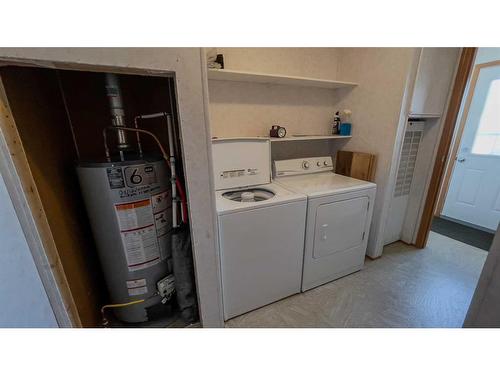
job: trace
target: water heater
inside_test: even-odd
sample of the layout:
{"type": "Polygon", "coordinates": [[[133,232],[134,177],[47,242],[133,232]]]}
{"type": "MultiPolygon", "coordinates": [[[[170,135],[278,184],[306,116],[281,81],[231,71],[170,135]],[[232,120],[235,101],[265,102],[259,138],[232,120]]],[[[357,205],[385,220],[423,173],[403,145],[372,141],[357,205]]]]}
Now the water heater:
{"type": "Polygon", "coordinates": [[[104,275],[112,303],[101,308],[104,317],[104,307],[113,308],[118,319],[125,322],[134,323],[149,321],[165,316],[171,307],[166,303],[175,291],[175,284],[172,257],[171,233],[177,226],[176,194],[176,183],[180,186],[175,174],[175,158],[173,154],[170,117],[168,117],[170,149],[171,155],[170,160],[155,134],[137,128],[126,128],[122,98],[118,77],[113,74],[106,74],[106,91],[110,105],[112,126],[103,129],[103,136],[106,161],[94,162],[78,162],[77,171],[82,193],[104,275]],[[162,152],[162,156],[155,157],[142,155],[139,133],[146,133],[154,138],[162,152]],[[108,130],[116,134],[116,152],[111,152],[108,146],[106,134],[108,130]],[[137,135],[137,150],[129,144],[126,134],[131,131],[137,135]]]}
{"type": "Polygon", "coordinates": [[[105,278],[113,304],[132,302],[141,298],[144,302],[116,309],[115,314],[121,320],[127,322],[142,322],[155,319],[164,315],[166,307],[161,301],[169,291],[161,289],[168,286],[160,284],[161,295],[158,291],[158,283],[165,279],[172,271],[169,235],[172,227],[172,211],[169,175],[164,158],[144,158],[140,160],[121,161],[98,163],[80,163],[77,170],[83,196],[105,278]]]}

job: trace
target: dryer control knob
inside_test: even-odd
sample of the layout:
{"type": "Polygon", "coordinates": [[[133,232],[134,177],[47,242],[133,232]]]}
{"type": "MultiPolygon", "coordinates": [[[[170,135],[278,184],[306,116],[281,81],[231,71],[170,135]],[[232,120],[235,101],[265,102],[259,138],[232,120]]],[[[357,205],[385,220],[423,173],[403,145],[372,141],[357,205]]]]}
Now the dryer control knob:
{"type": "Polygon", "coordinates": [[[317,165],[319,168],[321,165],[321,164],[318,160],[317,165]]]}
{"type": "Polygon", "coordinates": [[[326,161],[325,160],[323,164],[325,165],[323,166],[328,166],[328,162],[326,161]]]}
{"type": "Polygon", "coordinates": [[[308,161],[304,161],[302,164],[303,169],[308,169],[309,167],[310,166],[308,161]]]}

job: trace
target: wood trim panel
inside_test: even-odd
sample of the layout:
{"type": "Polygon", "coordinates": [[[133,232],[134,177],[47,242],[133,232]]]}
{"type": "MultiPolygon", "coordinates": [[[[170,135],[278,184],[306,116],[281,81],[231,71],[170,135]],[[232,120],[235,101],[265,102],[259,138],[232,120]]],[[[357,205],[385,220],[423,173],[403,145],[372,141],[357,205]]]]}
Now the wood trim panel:
{"type": "Polygon", "coordinates": [[[58,323],[62,327],[81,327],[81,321],[65,275],[39,193],[24,150],[4,88],[3,82],[0,76],[0,145],[2,156],[2,172],[26,238],[36,266],[58,323]]]}
{"type": "Polygon", "coordinates": [[[491,62],[476,65],[473,70],[471,81],[463,113],[461,117],[459,126],[456,130],[456,135],[453,141],[452,149],[449,155],[449,160],[446,166],[445,174],[441,186],[436,207],[435,214],[440,215],[443,209],[451,180],[452,172],[454,168],[456,155],[458,154],[458,149],[461,143],[463,133],[470,108],[473,96],[479,75],[482,68],[500,65],[500,60],[496,60],[491,62]]]}
{"type": "Polygon", "coordinates": [[[464,48],[461,54],[459,64],[448,107],[441,137],[427,195],[425,200],[423,212],[418,231],[415,244],[417,248],[424,248],[426,245],[437,201],[439,191],[444,175],[444,169],[448,157],[456,123],[462,100],[465,90],[473,65],[477,48],[464,48]]]}

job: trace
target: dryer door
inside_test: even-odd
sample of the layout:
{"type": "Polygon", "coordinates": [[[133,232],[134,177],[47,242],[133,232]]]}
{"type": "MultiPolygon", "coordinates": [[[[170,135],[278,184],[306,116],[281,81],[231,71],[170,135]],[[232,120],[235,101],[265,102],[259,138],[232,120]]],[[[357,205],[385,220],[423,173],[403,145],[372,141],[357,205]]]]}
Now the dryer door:
{"type": "Polygon", "coordinates": [[[321,205],[317,208],[316,215],[313,254],[313,258],[317,259],[354,248],[361,245],[364,239],[364,235],[366,221],[368,210],[369,198],[365,196],[355,198],[337,201],[321,205]]]}

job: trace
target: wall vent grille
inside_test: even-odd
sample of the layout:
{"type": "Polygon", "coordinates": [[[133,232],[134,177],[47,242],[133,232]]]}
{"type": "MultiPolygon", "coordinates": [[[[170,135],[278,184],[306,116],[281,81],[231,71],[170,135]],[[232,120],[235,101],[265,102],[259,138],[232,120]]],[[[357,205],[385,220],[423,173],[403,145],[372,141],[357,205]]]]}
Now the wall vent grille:
{"type": "Polygon", "coordinates": [[[423,131],[419,130],[406,130],[398,170],[394,195],[396,197],[407,195],[410,193],[411,185],[414,173],[418,150],[422,137],[423,131]]]}

